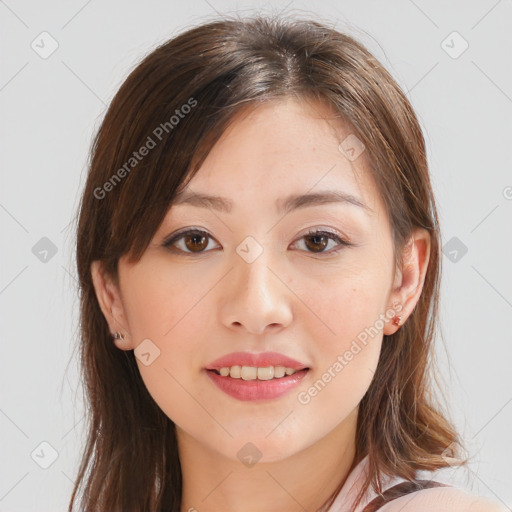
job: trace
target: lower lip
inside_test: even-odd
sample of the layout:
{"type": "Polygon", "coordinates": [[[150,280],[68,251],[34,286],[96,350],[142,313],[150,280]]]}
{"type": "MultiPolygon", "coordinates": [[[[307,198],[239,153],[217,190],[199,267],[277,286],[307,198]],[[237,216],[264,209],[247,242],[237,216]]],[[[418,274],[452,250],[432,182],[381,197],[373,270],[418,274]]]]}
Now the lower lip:
{"type": "Polygon", "coordinates": [[[246,380],[221,376],[213,371],[206,370],[208,377],[225,393],[236,399],[243,401],[268,400],[277,398],[286,394],[299,385],[299,384],[309,371],[305,369],[297,372],[292,375],[266,381],[260,380],[246,380]]]}

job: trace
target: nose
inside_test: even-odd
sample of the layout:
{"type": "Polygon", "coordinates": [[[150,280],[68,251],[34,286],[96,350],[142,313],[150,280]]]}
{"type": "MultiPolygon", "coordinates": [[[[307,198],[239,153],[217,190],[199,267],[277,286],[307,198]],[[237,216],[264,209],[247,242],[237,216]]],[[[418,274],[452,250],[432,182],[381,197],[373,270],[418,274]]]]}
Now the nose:
{"type": "Polygon", "coordinates": [[[267,331],[276,332],[289,325],[292,319],[292,300],[294,295],[286,283],[287,279],[280,270],[275,258],[271,258],[266,255],[269,251],[265,249],[256,260],[249,263],[235,253],[233,257],[234,261],[234,267],[227,277],[227,284],[223,285],[220,313],[222,323],[231,329],[243,330],[248,333],[259,335],[263,334],[267,331]]]}

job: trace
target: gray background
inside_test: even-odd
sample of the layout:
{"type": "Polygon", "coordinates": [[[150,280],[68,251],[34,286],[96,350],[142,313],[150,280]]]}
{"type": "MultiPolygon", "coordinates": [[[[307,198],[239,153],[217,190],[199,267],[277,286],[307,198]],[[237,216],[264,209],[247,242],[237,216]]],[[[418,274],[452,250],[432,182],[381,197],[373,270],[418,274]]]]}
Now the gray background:
{"type": "Polygon", "coordinates": [[[511,334],[512,298],[511,243],[512,193],[511,151],[512,73],[510,68],[512,1],[393,1],[249,2],[191,0],[184,2],[73,1],[21,2],[0,0],[0,36],[3,53],[0,74],[1,185],[0,192],[1,251],[0,298],[1,313],[0,396],[0,508],[2,512],[54,511],[66,509],[83,444],[83,412],[76,354],[77,312],[73,220],[84,179],[91,138],[115,92],[137,61],[160,43],[191,25],[234,10],[244,13],[285,11],[290,14],[317,15],[360,39],[383,62],[406,92],[419,116],[425,134],[445,247],[441,310],[443,337],[436,348],[452,416],[466,440],[474,459],[469,470],[453,476],[462,486],[512,507],[511,430],[512,419],[511,334]],[[59,46],[48,56],[52,44],[59,46]]]}

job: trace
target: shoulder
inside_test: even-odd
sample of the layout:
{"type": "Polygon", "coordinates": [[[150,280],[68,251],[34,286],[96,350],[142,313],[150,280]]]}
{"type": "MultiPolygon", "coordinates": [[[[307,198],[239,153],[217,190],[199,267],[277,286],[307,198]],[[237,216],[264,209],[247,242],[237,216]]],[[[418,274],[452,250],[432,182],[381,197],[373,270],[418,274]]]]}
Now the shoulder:
{"type": "Polygon", "coordinates": [[[453,487],[435,487],[414,492],[396,499],[387,504],[381,508],[381,512],[432,512],[433,509],[437,512],[508,512],[510,509],[499,503],[471,493],[459,488],[453,487]]]}

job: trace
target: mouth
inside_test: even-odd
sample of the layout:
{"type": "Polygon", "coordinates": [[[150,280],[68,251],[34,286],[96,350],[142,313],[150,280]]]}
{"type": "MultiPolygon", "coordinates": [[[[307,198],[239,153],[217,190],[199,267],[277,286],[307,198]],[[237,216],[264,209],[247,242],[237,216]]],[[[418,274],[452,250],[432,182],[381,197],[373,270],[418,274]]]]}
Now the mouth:
{"type": "Polygon", "coordinates": [[[244,401],[265,400],[275,399],[289,392],[298,385],[310,372],[311,368],[305,364],[284,354],[276,352],[263,352],[259,353],[245,352],[236,352],[224,356],[210,363],[204,369],[211,382],[224,393],[236,399],[244,401]]]}

